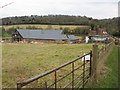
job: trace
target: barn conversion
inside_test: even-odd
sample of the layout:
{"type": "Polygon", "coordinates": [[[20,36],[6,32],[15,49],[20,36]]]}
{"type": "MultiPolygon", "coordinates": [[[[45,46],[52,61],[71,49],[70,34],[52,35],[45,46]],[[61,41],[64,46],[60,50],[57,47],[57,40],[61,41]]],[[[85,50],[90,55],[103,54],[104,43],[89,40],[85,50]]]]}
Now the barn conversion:
{"type": "Polygon", "coordinates": [[[62,30],[37,30],[23,29],[18,29],[17,28],[16,33],[15,32],[12,36],[13,41],[23,42],[32,43],[61,43],[74,42],[78,42],[79,40],[79,38],[78,38],[73,35],[66,35],[62,33],[64,31],[62,30]]]}

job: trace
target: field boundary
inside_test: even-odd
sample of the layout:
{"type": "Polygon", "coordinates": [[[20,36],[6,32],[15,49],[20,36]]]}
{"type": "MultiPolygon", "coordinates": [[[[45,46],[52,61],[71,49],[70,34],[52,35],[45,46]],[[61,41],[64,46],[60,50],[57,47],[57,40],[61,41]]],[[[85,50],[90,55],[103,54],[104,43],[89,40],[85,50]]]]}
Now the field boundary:
{"type": "Polygon", "coordinates": [[[110,43],[100,49],[99,50],[98,45],[93,45],[93,54],[92,65],[91,72],[92,74],[88,83],[88,87],[93,88],[94,84],[96,84],[100,78],[101,77],[100,74],[102,70],[104,67],[105,66],[103,66],[110,52],[111,51],[114,44],[113,42],[110,43]]]}

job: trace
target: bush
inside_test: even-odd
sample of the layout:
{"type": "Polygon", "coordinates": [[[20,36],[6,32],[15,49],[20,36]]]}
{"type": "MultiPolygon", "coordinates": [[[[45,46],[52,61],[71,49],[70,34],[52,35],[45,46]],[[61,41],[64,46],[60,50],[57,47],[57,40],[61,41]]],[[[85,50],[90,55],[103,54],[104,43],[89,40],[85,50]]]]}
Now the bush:
{"type": "Polygon", "coordinates": [[[115,33],[114,31],[113,36],[118,37],[120,37],[120,31],[116,32],[115,33]]]}
{"type": "Polygon", "coordinates": [[[4,32],[3,34],[2,32],[2,37],[11,37],[11,34],[10,34],[6,32],[4,32]]]}

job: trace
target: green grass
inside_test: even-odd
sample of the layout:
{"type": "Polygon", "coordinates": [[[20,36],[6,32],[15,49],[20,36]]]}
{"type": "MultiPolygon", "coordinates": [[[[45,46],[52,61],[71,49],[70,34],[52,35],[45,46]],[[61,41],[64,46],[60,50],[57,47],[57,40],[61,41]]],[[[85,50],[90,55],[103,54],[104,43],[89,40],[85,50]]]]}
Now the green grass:
{"type": "MultiPolygon", "coordinates": [[[[4,43],[3,46],[2,50],[3,56],[2,54],[3,62],[2,66],[3,70],[2,73],[3,75],[2,80],[3,78],[2,86],[3,84],[3,88],[12,88],[16,87],[16,83],[30,78],[45,72],[52,69],[69,61],[78,57],[79,56],[83,55],[85,53],[89,52],[92,47],[92,44],[24,44],[8,43],[4,43]]],[[[60,74],[68,73],[70,70],[71,72],[71,65],[67,67],[62,69],[60,72],[59,78],[62,75],[60,74]]],[[[52,80],[54,80],[55,79],[50,77],[52,76],[48,77],[52,80]]],[[[66,79],[64,82],[65,82],[71,79],[66,79]]],[[[79,65],[80,64],[82,63],[80,59],[79,65]]],[[[76,65],[79,63],[75,63],[76,65]]],[[[48,80],[47,78],[46,80],[48,80]]]]}
{"type": "Polygon", "coordinates": [[[115,45],[115,48],[114,46],[110,54],[109,55],[107,60],[105,64],[107,66],[105,67],[109,67],[108,68],[107,72],[105,76],[102,80],[99,81],[101,82],[99,82],[93,87],[98,88],[118,88],[118,49],[115,45]]]}

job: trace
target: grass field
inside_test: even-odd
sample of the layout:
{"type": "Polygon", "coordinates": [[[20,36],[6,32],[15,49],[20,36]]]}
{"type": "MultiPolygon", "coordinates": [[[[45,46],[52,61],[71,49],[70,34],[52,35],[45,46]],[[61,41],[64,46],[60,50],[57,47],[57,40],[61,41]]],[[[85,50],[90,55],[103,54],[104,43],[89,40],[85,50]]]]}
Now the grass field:
{"type": "Polygon", "coordinates": [[[51,28],[51,29],[60,30],[61,28],[65,29],[63,28],[70,28],[70,30],[77,28],[75,27],[84,28],[88,28],[89,26],[75,25],[47,25],[33,24],[25,24],[21,25],[9,25],[3,26],[6,30],[13,27],[15,28],[19,27],[20,28],[24,28],[24,29],[29,26],[33,27],[33,26],[38,28],[39,29],[43,28],[41,29],[45,30],[51,28]]]}
{"type": "Polygon", "coordinates": [[[108,69],[107,69],[105,77],[98,82],[94,87],[95,88],[118,88],[118,50],[117,46],[113,48],[109,56],[108,57],[108,58],[105,64],[108,69]]]}
{"type": "MultiPolygon", "coordinates": [[[[2,49],[3,57],[2,55],[3,61],[3,65],[2,63],[3,69],[3,73],[2,71],[3,76],[2,78],[3,80],[2,85],[3,83],[3,88],[12,88],[16,87],[16,82],[25,80],[31,77],[38,75],[54,68],[71,60],[77,58],[77,57],[82,55],[86,52],[87,53],[92,48],[92,44],[20,44],[8,43],[4,43],[3,46],[3,51],[2,49]]],[[[66,72],[71,70],[72,69],[68,67],[68,68],[62,70],[66,72]]],[[[82,63],[81,61],[80,59],[80,63],[82,63]]]]}

